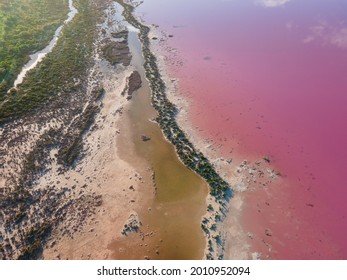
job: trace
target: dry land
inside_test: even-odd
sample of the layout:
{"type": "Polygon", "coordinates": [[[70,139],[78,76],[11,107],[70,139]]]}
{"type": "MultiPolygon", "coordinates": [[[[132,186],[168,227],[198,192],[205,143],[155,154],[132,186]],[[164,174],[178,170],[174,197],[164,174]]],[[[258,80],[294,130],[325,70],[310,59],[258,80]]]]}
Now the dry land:
{"type": "MultiPolygon", "coordinates": [[[[117,43],[126,32],[125,27],[116,23],[113,1],[99,1],[97,5],[90,1],[77,1],[78,15],[65,30],[53,52],[35,70],[31,71],[19,88],[21,95],[14,103],[26,109],[11,113],[10,118],[5,118],[0,133],[1,140],[0,207],[0,255],[2,259],[29,259],[38,258],[85,259],[90,258],[97,259],[112,258],[107,247],[114,238],[122,235],[122,231],[129,218],[133,216],[141,202],[147,199],[146,191],[139,187],[144,177],[143,170],[136,170],[119,157],[116,141],[121,132],[118,123],[122,121],[122,111],[129,101],[121,93],[127,88],[136,91],[136,79],[128,79],[134,71],[127,61],[131,55],[126,48],[116,49],[111,52],[122,60],[109,62],[103,51],[110,42],[117,43]],[[74,53],[69,54],[72,44],[85,45],[80,55],[74,53]],[[88,31],[88,36],[71,31],[83,25],[88,31]],[[67,57],[60,61],[65,55],[79,61],[72,63],[67,57]],[[29,100],[28,106],[21,105],[25,97],[29,100]],[[93,10],[93,22],[88,21],[93,10]],[[85,26],[86,22],[91,25],[89,31],[85,26]],[[51,86],[41,86],[45,82],[51,86]],[[35,97],[41,92],[40,98],[35,97]]],[[[81,52],[80,48],[75,46],[73,51],[81,52]]],[[[2,108],[12,108],[3,103],[2,108]]]]}

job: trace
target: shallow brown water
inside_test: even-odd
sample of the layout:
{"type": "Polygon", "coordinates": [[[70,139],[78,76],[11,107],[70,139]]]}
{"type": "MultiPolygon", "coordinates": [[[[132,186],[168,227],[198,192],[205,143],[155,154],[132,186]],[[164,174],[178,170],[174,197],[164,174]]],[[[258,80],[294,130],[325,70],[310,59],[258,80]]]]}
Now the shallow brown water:
{"type": "Polygon", "coordinates": [[[154,179],[144,177],[145,188],[150,202],[139,211],[139,216],[143,226],[139,232],[115,241],[111,246],[115,259],[142,259],[146,256],[152,259],[202,259],[206,241],[200,226],[201,218],[206,213],[206,206],[207,184],[197,175],[182,164],[177,157],[174,147],[166,141],[158,125],[150,120],[157,115],[150,102],[150,90],[144,77],[143,64],[140,45],[136,32],[129,32],[129,45],[134,57],[132,63],[141,75],[143,84],[140,90],[135,94],[125,111],[126,119],[121,125],[119,148],[122,158],[140,170],[151,169],[149,173],[154,172],[154,179]],[[151,140],[143,142],[140,135],[150,136],[151,140]],[[153,189],[154,195],[149,194],[153,189]]]}

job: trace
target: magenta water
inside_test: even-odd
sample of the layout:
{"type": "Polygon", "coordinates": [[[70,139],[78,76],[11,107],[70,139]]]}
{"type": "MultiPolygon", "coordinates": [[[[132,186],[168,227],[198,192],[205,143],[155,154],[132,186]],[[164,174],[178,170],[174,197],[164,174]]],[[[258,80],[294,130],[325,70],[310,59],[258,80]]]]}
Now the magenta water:
{"type": "MultiPolygon", "coordinates": [[[[199,126],[204,137],[211,137],[220,144],[224,155],[246,159],[269,155],[273,165],[282,173],[281,185],[270,190],[270,195],[260,192],[250,194],[245,211],[245,228],[261,233],[264,227],[269,226],[274,233],[271,251],[266,253],[272,258],[300,258],[327,259],[347,258],[347,180],[347,0],[182,0],[146,0],[136,11],[148,23],[156,24],[173,36],[166,44],[177,49],[177,56],[171,55],[170,71],[180,79],[180,92],[192,100],[190,115],[195,126],[199,126]],[[256,217],[255,203],[266,199],[271,201],[271,208],[264,210],[260,219],[256,217]]],[[[253,245],[259,250],[267,250],[261,243],[253,245]]]]}

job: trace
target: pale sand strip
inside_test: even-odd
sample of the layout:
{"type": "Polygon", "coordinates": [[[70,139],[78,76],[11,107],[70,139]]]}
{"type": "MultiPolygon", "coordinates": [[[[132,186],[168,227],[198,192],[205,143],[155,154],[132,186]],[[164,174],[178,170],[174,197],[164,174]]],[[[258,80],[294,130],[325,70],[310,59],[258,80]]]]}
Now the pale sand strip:
{"type": "MultiPolygon", "coordinates": [[[[118,141],[120,133],[128,135],[129,131],[118,129],[125,116],[121,113],[128,104],[127,98],[121,95],[126,85],[126,79],[133,70],[131,66],[126,68],[119,65],[115,69],[97,55],[94,71],[98,73],[98,81],[105,90],[102,109],[96,120],[97,128],[89,132],[85,139],[87,154],[75,169],[64,175],[67,179],[67,183],[73,180],[84,180],[90,178],[88,189],[98,195],[102,195],[102,204],[91,217],[86,220],[82,228],[72,236],[62,236],[66,223],[60,226],[53,237],[54,241],[49,243],[43,254],[45,259],[112,259],[114,253],[110,247],[111,242],[122,236],[121,232],[130,215],[141,210],[143,205],[148,205],[148,199],[152,197],[152,192],[144,186],[144,180],[150,182],[150,173],[144,165],[142,170],[135,169],[119,156],[118,141]]],[[[107,33],[114,32],[114,23],[110,18],[114,13],[113,6],[110,6],[104,26],[108,28],[107,33]]],[[[64,178],[60,178],[57,171],[53,170],[47,176],[54,180],[60,180],[64,185],[64,178]]]]}

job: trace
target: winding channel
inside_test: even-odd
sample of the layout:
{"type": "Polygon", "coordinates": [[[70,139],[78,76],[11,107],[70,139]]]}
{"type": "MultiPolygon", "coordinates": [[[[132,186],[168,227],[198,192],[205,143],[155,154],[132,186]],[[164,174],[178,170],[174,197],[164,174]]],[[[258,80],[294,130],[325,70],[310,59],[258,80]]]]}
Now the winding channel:
{"type": "Polygon", "coordinates": [[[54,46],[55,46],[62,31],[64,26],[70,22],[78,12],[78,11],[73,5],[73,1],[69,0],[69,10],[68,17],[61,26],[59,26],[55,32],[53,39],[50,42],[45,48],[31,55],[30,56],[30,60],[23,67],[20,73],[17,77],[14,83],[14,88],[15,88],[20,84],[21,84],[28,71],[35,68],[39,62],[41,62],[44,57],[53,50],[54,46]]]}

